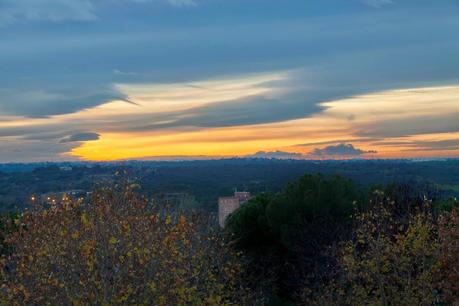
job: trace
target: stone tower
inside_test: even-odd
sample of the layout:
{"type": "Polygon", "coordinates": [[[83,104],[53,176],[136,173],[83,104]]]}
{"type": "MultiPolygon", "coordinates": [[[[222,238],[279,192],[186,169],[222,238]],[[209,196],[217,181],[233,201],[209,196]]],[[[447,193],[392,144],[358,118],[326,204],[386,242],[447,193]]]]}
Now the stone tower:
{"type": "Polygon", "coordinates": [[[225,226],[225,222],[228,216],[233,212],[240,207],[240,205],[251,198],[251,196],[249,192],[235,192],[234,196],[230,197],[220,197],[218,201],[219,219],[219,224],[222,228],[225,226]]]}

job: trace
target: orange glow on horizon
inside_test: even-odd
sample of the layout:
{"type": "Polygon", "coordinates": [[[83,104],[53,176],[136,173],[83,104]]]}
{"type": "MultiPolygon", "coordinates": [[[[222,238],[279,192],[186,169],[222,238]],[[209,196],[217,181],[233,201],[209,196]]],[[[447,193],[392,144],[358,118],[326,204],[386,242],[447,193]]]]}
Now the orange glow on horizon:
{"type": "Polygon", "coordinates": [[[393,133],[393,127],[408,124],[406,129],[415,130],[419,125],[410,124],[416,120],[426,125],[435,123],[439,120],[446,120],[459,114],[459,105],[456,99],[459,95],[459,87],[450,86],[396,90],[364,95],[322,104],[326,110],[307,118],[268,124],[247,125],[232,127],[204,128],[190,127],[158,129],[146,132],[98,132],[102,135],[99,140],[83,142],[66,154],[86,160],[103,160],[136,159],[173,156],[191,156],[228,157],[249,155],[261,151],[274,151],[297,152],[305,154],[305,158],[319,158],[309,154],[316,148],[322,148],[333,143],[353,143],[357,149],[367,151],[377,150],[377,153],[363,154],[357,157],[370,158],[448,157],[459,157],[459,149],[444,150],[427,147],[430,142],[449,140],[459,140],[459,132],[431,133],[420,133],[409,136],[384,136],[385,133],[393,133]]]}
{"type": "MultiPolygon", "coordinates": [[[[188,121],[190,126],[185,126],[179,120],[191,118],[205,107],[226,103],[239,103],[243,109],[246,103],[261,103],[257,96],[271,101],[278,101],[280,107],[284,107],[282,97],[289,87],[279,86],[276,82],[289,82],[289,72],[278,72],[216,80],[201,81],[190,84],[119,84],[114,86],[126,96],[126,100],[115,100],[73,113],[42,118],[31,118],[9,115],[0,115],[0,128],[5,130],[24,129],[24,135],[33,130],[42,130],[44,135],[56,136],[55,145],[60,147],[58,153],[64,158],[100,161],[108,160],[141,159],[160,157],[232,157],[250,155],[260,151],[279,151],[304,154],[305,158],[325,158],[310,154],[315,150],[342,143],[352,144],[357,150],[374,153],[352,155],[344,158],[360,157],[365,158],[459,157],[459,132],[456,127],[459,116],[459,86],[448,86],[389,90],[321,103],[323,110],[304,118],[271,123],[216,127],[200,127],[196,119],[188,121]],[[61,140],[70,135],[85,132],[96,133],[101,136],[95,140],[66,142],[61,140]]],[[[19,134],[3,136],[2,141],[18,144],[24,143],[26,138],[19,134]]],[[[38,137],[27,141],[40,141],[38,137]]]]}

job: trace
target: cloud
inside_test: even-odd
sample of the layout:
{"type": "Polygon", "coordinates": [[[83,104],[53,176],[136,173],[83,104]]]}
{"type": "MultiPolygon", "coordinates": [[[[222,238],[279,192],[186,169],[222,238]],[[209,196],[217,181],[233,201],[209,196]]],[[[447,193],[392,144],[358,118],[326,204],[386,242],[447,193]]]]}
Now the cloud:
{"type": "Polygon", "coordinates": [[[304,155],[300,153],[289,152],[281,151],[277,150],[279,151],[271,151],[269,152],[265,151],[261,151],[254,153],[256,154],[248,155],[247,155],[243,157],[249,158],[253,158],[274,159],[303,159],[304,155]]]}
{"type": "Polygon", "coordinates": [[[81,0],[77,1],[73,0],[3,0],[1,5],[0,16],[0,24],[5,24],[12,23],[23,20],[28,21],[51,21],[56,22],[65,20],[82,21],[89,21],[97,19],[94,9],[93,1],[89,0],[81,0]]]}
{"type": "MultiPolygon", "coordinates": [[[[290,79],[279,86],[285,93],[280,97],[270,98],[255,96],[249,100],[274,106],[262,112],[244,109],[244,103],[239,104],[239,110],[229,109],[227,113],[245,117],[243,121],[253,120],[257,123],[303,118],[322,109],[316,105],[322,102],[391,88],[414,87],[424,83],[441,82],[458,76],[457,40],[452,30],[458,26],[458,19],[451,10],[441,18],[413,8],[416,19],[412,23],[406,24],[406,12],[366,11],[367,15],[335,16],[331,19],[281,20],[274,22],[264,19],[252,23],[236,18],[211,27],[185,25],[182,21],[185,13],[191,21],[198,17],[187,10],[175,12],[176,16],[161,27],[163,17],[159,6],[146,8],[142,5],[132,5],[132,1],[119,1],[113,7],[113,16],[121,17],[119,10],[131,3],[130,16],[148,12],[149,20],[140,18],[131,29],[122,28],[108,13],[96,24],[85,25],[68,35],[66,30],[35,32],[31,29],[22,34],[2,37],[0,52],[0,65],[3,71],[13,71],[11,75],[0,79],[2,86],[7,80],[12,94],[7,97],[0,95],[0,108],[11,114],[45,116],[72,112],[107,102],[106,91],[116,82],[137,83],[159,83],[192,82],[203,79],[273,70],[293,70],[290,79]],[[60,99],[51,96],[47,99],[19,99],[22,93],[39,91],[67,97],[60,99]],[[92,93],[91,97],[81,97],[81,93],[92,93]],[[435,37],[428,41],[423,37],[435,37]],[[425,30],[427,35],[418,35],[425,30]]],[[[224,11],[213,6],[205,6],[218,16],[224,11]]],[[[94,3],[102,3],[116,0],[102,0],[94,3]]],[[[355,120],[355,116],[349,114],[349,120],[355,120]]],[[[100,4],[93,6],[98,13],[100,4]]],[[[202,114],[212,109],[201,109],[202,114]]],[[[118,98],[114,92],[109,97],[118,98]]]]}
{"type": "Polygon", "coordinates": [[[129,101],[138,101],[139,105],[144,106],[144,110],[133,122],[132,130],[144,131],[172,128],[191,127],[225,127],[243,125],[251,125],[283,121],[297,118],[300,113],[302,118],[320,111],[321,107],[314,104],[300,101],[297,93],[283,93],[283,82],[290,77],[288,72],[278,72],[241,76],[237,76],[214,80],[198,81],[192,83],[162,84],[124,84],[115,86],[118,90],[128,97],[129,101]]]}
{"type": "Polygon", "coordinates": [[[123,76],[138,76],[141,74],[137,73],[128,71],[123,71],[116,69],[114,69],[113,72],[113,74],[123,76]]]}
{"type": "Polygon", "coordinates": [[[0,4],[0,25],[10,24],[22,21],[48,21],[52,22],[73,21],[94,21],[99,19],[97,14],[99,6],[106,4],[110,5],[124,2],[139,3],[164,2],[176,7],[197,6],[196,2],[192,0],[102,0],[3,0],[0,4]]]}
{"type": "MultiPolygon", "coordinates": [[[[405,0],[389,6],[389,1],[369,1],[375,7],[387,5],[388,9],[368,9],[359,1],[330,0],[330,5],[313,5],[303,0],[287,1],[280,11],[278,1],[199,1],[171,2],[161,0],[0,0],[0,22],[21,23],[10,27],[0,27],[0,134],[2,146],[6,137],[19,137],[25,142],[41,139],[54,143],[76,131],[98,131],[102,136],[99,141],[87,142],[92,146],[107,139],[105,134],[115,134],[101,151],[111,151],[120,134],[124,134],[128,143],[147,134],[149,140],[131,145],[152,148],[147,154],[158,155],[157,150],[168,150],[175,140],[176,150],[162,153],[180,155],[191,147],[204,148],[196,143],[209,145],[205,152],[191,152],[195,155],[221,153],[222,144],[231,142],[224,154],[238,148],[237,154],[250,154],[257,151],[292,150],[294,144],[310,144],[297,149],[302,152],[338,143],[350,143],[365,149],[373,146],[357,139],[391,140],[391,138],[436,132],[459,131],[458,89],[438,88],[449,85],[458,87],[459,73],[457,31],[459,20],[456,0],[432,1],[405,0]],[[285,73],[283,78],[241,81],[240,77],[269,74],[274,71],[285,73]],[[170,5],[184,6],[199,4],[201,9],[178,9],[170,5]],[[62,21],[59,26],[45,22],[31,23],[26,20],[62,21]],[[196,130],[203,131],[198,141],[189,134],[196,130]],[[420,92],[419,87],[433,87],[433,92],[420,92]],[[219,130],[208,139],[204,133],[219,130]],[[414,89],[406,92],[394,91],[401,88],[414,89]],[[83,23],[76,21],[97,20],[83,23]]],[[[381,156],[397,155],[397,147],[375,147],[381,156]]]]}
{"type": "Polygon", "coordinates": [[[36,90],[28,91],[24,90],[20,91],[12,90],[0,90],[0,114],[20,115],[30,117],[45,117],[55,115],[73,113],[87,108],[91,108],[109,101],[119,99],[126,99],[125,95],[111,88],[104,88],[103,85],[97,84],[89,85],[81,89],[77,84],[72,88],[63,88],[55,91],[47,90],[36,90]]]}
{"type": "Polygon", "coordinates": [[[196,6],[197,4],[195,0],[125,0],[128,1],[139,3],[143,3],[160,2],[164,2],[168,3],[173,6],[179,7],[192,6],[196,6]]]}
{"type": "Polygon", "coordinates": [[[85,132],[83,133],[79,133],[71,135],[65,138],[61,139],[60,143],[78,142],[87,141],[91,141],[98,140],[100,136],[98,133],[89,132],[85,132]]]}
{"type": "Polygon", "coordinates": [[[168,0],[171,5],[180,7],[187,6],[195,6],[197,5],[195,1],[191,0],[168,0]]]}
{"type": "Polygon", "coordinates": [[[38,141],[25,141],[21,138],[8,138],[6,139],[1,139],[2,146],[0,148],[0,162],[23,162],[46,161],[52,161],[77,160],[75,157],[69,156],[63,154],[76,145],[73,143],[69,143],[57,144],[53,141],[42,140],[38,141]]]}
{"type": "Polygon", "coordinates": [[[391,141],[387,141],[383,140],[372,143],[371,145],[385,147],[389,146],[396,147],[404,147],[403,151],[419,152],[420,151],[444,151],[448,150],[452,151],[459,150],[459,132],[449,134],[434,134],[418,136],[413,136],[397,138],[397,140],[391,141]],[[446,137],[446,139],[441,139],[446,137]]]}
{"type": "Polygon", "coordinates": [[[372,7],[379,8],[383,7],[384,6],[389,5],[395,3],[391,0],[362,0],[363,3],[372,7]]]}
{"type": "Polygon", "coordinates": [[[377,151],[373,150],[366,151],[356,148],[351,144],[350,144],[340,143],[342,144],[328,146],[324,148],[321,149],[317,148],[312,151],[310,155],[319,157],[323,156],[328,157],[337,157],[341,156],[345,157],[358,156],[365,154],[373,153],[377,153],[377,151]]]}

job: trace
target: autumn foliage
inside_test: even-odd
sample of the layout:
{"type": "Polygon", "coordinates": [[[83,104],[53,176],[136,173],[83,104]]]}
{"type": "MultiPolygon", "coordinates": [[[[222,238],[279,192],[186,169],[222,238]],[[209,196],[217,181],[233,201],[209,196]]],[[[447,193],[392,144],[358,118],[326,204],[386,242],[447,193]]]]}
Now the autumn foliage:
{"type": "Polygon", "coordinates": [[[367,211],[357,211],[353,216],[355,226],[351,239],[343,243],[337,254],[340,264],[336,277],[324,290],[321,296],[312,304],[319,305],[419,305],[459,305],[458,294],[458,259],[458,225],[457,211],[442,214],[437,221],[431,210],[431,203],[427,200],[408,215],[399,215],[396,204],[380,192],[376,192],[374,205],[367,211]]]}
{"type": "Polygon", "coordinates": [[[3,219],[0,254],[0,305],[327,305],[415,306],[420,305],[459,306],[459,217],[457,207],[440,212],[426,196],[412,201],[377,190],[371,195],[367,205],[353,199],[359,196],[348,180],[336,177],[331,179],[320,176],[306,176],[279,194],[261,194],[245,204],[231,216],[224,231],[216,226],[217,222],[207,215],[180,212],[160,205],[140,195],[134,190],[137,186],[128,182],[95,191],[88,202],[66,200],[50,207],[40,207],[3,219]]]}
{"type": "Polygon", "coordinates": [[[359,305],[364,301],[371,305],[432,305],[436,300],[436,284],[434,280],[438,275],[439,264],[438,259],[439,244],[437,239],[431,214],[427,211],[419,211],[409,216],[406,225],[394,214],[393,202],[380,200],[369,212],[358,213],[354,216],[358,225],[356,229],[352,240],[344,244],[341,262],[345,279],[344,285],[349,291],[345,298],[348,304],[359,305]]]}
{"type": "Polygon", "coordinates": [[[327,177],[319,175],[306,175],[278,194],[260,194],[233,214],[228,221],[227,228],[232,234],[237,246],[251,258],[250,269],[263,276],[268,283],[265,290],[270,298],[271,303],[277,305],[357,305],[405,306],[430,305],[459,305],[459,218],[454,205],[438,205],[429,197],[429,193],[406,184],[400,185],[392,184],[383,191],[375,189],[365,199],[349,180],[338,177],[327,177]]]}
{"type": "Polygon", "coordinates": [[[2,304],[61,305],[206,305],[252,304],[253,294],[249,293],[244,284],[240,254],[227,247],[219,233],[211,226],[206,218],[196,215],[186,216],[159,209],[145,198],[136,195],[128,186],[116,189],[103,189],[95,191],[89,204],[69,202],[46,209],[40,208],[22,214],[15,222],[19,228],[6,239],[13,251],[1,257],[1,282],[0,297],[2,304]]]}
{"type": "Polygon", "coordinates": [[[440,255],[441,273],[442,277],[440,281],[440,289],[441,287],[446,301],[451,303],[456,306],[459,305],[459,210],[455,209],[450,212],[447,212],[441,215],[439,221],[439,235],[441,243],[439,257],[440,255]]]}

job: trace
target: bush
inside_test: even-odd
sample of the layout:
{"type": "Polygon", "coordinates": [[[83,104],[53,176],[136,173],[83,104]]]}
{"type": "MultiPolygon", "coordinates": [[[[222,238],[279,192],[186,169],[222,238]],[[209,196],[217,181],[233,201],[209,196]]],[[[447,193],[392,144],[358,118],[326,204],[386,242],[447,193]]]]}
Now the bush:
{"type": "Polygon", "coordinates": [[[146,199],[136,195],[127,187],[119,190],[105,189],[94,192],[90,205],[73,202],[45,209],[41,208],[23,214],[18,220],[19,229],[7,238],[14,252],[1,258],[1,296],[4,304],[65,305],[118,305],[127,304],[148,305],[207,305],[252,304],[253,300],[245,285],[240,255],[227,246],[219,233],[201,216],[174,215],[157,209],[146,199]]]}

